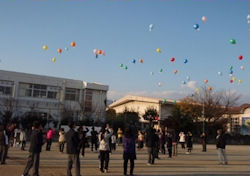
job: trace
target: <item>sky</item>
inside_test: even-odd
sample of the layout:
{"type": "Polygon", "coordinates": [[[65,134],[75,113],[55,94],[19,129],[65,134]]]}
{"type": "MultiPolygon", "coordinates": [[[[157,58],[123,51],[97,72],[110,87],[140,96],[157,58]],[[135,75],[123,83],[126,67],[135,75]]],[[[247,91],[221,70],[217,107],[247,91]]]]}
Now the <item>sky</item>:
{"type": "Polygon", "coordinates": [[[250,102],[250,24],[248,24],[247,17],[250,12],[250,1],[244,0],[120,0],[5,0],[0,2],[0,69],[5,70],[60,77],[99,83],[109,85],[108,99],[113,100],[120,98],[128,94],[173,99],[180,99],[193,93],[202,86],[212,87],[213,91],[219,91],[223,90],[235,92],[241,95],[241,103],[250,102]],[[100,55],[97,59],[93,52],[95,48],[106,52],[105,56],[100,55]],[[232,66],[234,82],[230,84],[230,66],[232,66]],[[199,24],[199,31],[193,28],[193,24],[199,24]],[[76,47],[69,46],[72,41],[76,42],[76,47]],[[49,50],[43,51],[43,45],[47,45],[49,50]],[[231,44],[230,39],[235,39],[237,44],[231,44]],[[62,48],[62,54],[57,53],[58,48],[62,48]],[[153,29],[149,30],[149,25],[153,23],[153,29]],[[169,62],[172,57],[176,58],[174,62],[169,62]],[[202,16],[207,18],[206,22],[202,21],[202,16]],[[156,52],[157,47],[161,49],[161,53],[156,52]],[[237,59],[240,55],[244,56],[242,60],[237,59]],[[52,62],[52,57],[56,57],[56,62],[52,62]],[[139,63],[139,59],[143,59],[143,63],[139,63]],[[189,60],[185,65],[184,59],[189,60]],[[204,80],[208,80],[206,86],[204,80]],[[238,79],[242,81],[239,85],[238,79]],[[135,59],[135,64],[131,61],[135,59]],[[175,75],[174,70],[178,71],[175,75]],[[239,68],[243,66],[244,70],[239,68]]]}

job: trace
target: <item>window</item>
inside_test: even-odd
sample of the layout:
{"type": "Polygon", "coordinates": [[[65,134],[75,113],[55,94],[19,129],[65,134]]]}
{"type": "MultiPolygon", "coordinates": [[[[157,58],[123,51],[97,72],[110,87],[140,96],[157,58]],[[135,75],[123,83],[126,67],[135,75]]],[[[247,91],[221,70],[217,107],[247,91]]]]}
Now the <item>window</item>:
{"type": "Polygon", "coordinates": [[[87,112],[91,112],[92,110],[92,98],[93,92],[90,90],[86,90],[85,94],[86,92],[85,99],[85,111],[87,112]]]}
{"type": "Polygon", "coordinates": [[[79,89],[67,88],[66,87],[65,96],[65,100],[75,101],[79,101],[79,94],[80,90],[79,89]]]}
{"type": "Polygon", "coordinates": [[[14,82],[10,81],[8,81],[0,80],[0,95],[11,95],[12,93],[14,82]]]}

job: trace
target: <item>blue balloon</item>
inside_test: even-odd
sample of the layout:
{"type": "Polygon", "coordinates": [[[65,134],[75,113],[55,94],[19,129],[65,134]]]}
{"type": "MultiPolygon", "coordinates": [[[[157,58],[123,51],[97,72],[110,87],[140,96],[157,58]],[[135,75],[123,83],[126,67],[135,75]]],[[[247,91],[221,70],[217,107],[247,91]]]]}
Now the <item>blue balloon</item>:
{"type": "Polygon", "coordinates": [[[188,61],[187,59],[184,59],[184,60],[185,65],[188,61]]]}
{"type": "Polygon", "coordinates": [[[199,24],[195,24],[194,23],[193,28],[197,30],[199,28],[199,24]]]}
{"type": "Polygon", "coordinates": [[[193,97],[194,95],[195,94],[190,94],[190,97],[193,97]]]}
{"type": "Polygon", "coordinates": [[[134,60],[133,58],[132,63],[134,63],[135,65],[136,61],[135,58],[134,60]]]}
{"type": "Polygon", "coordinates": [[[233,74],[233,70],[230,70],[230,74],[233,74]]]}
{"type": "Polygon", "coordinates": [[[186,84],[186,81],[182,81],[183,84],[186,84]]]}

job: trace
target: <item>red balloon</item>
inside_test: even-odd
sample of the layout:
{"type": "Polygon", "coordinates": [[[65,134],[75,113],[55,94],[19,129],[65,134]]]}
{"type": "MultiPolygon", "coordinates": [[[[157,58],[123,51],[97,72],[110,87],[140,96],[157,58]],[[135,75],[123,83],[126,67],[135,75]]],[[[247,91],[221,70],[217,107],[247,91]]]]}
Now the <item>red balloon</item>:
{"type": "Polygon", "coordinates": [[[76,46],[76,43],[75,42],[71,42],[71,46],[74,47],[76,46]]]}
{"type": "Polygon", "coordinates": [[[101,55],[102,54],[102,50],[98,50],[98,54],[101,55]]]}
{"type": "Polygon", "coordinates": [[[243,56],[241,55],[237,58],[240,60],[244,59],[243,58],[243,56]]]}
{"type": "Polygon", "coordinates": [[[173,58],[170,59],[171,62],[174,62],[175,60],[174,56],[173,58]]]}
{"type": "Polygon", "coordinates": [[[233,83],[233,80],[230,80],[230,83],[233,83]]]}
{"type": "Polygon", "coordinates": [[[58,54],[59,53],[62,53],[62,49],[58,48],[60,49],[57,49],[58,54]]]}

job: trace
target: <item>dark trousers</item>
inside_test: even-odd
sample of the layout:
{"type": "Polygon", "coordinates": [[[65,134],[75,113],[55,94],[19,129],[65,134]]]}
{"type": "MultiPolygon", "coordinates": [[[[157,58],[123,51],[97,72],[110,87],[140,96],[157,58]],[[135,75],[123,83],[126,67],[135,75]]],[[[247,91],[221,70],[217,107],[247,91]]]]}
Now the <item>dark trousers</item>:
{"type": "Polygon", "coordinates": [[[26,141],[21,141],[21,150],[25,150],[26,141]]]}
{"type": "Polygon", "coordinates": [[[7,149],[6,151],[7,147],[8,146],[2,145],[0,145],[0,158],[1,164],[5,163],[6,158],[7,154],[6,156],[7,149]]]}
{"type": "MultiPolygon", "coordinates": [[[[134,167],[134,159],[131,159],[130,157],[130,175],[134,174],[133,173],[134,167]]],[[[124,166],[123,164],[124,168],[124,175],[127,175],[127,170],[128,158],[127,158],[125,159],[124,160],[124,166]]]]}
{"type": "Polygon", "coordinates": [[[180,142],[182,149],[185,149],[185,142],[180,142]]]}
{"type": "Polygon", "coordinates": [[[28,160],[27,158],[27,163],[25,168],[23,174],[25,176],[29,174],[29,170],[33,167],[33,176],[39,176],[39,165],[40,157],[40,153],[29,153],[28,160]]]}
{"type": "Polygon", "coordinates": [[[206,152],[206,142],[204,140],[202,143],[203,150],[201,151],[206,152]]]}
{"type": "Polygon", "coordinates": [[[154,152],[154,148],[152,147],[148,147],[148,163],[150,164],[154,164],[155,157],[154,152]]]}
{"type": "Polygon", "coordinates": [[[46,148],[47,151],[50,151],[51,146],[52,142],[52,139],[47,139],[47,143],[46,148]]]}
{"type": "Polygon", "coordinates": [[[81,155],[84,156],[85,154],[85,145],[83,145],[82,148],[81,155]]]}
{"type": "Polygon", "coordinates": [[[108,170],[109,158],[109,151],[100,151],[100,159],[101,165],[100,169],[102,172],[104,168],[105,169],[108,170]]]}
{"type": "Polygon", "coordinates": [[[95,151],[97,151],[98,145],[97,146],[97,141],[91,141],[91,150],[92,152],[94,147],[95,147],[95,151]]]}
{"type": "Polygon", "coordinates": [[[162,154],[166,155],[165,154],[166,152],[165,148],[165,144],[161,144],[161,150],[162,154]]]}
{"type": "Polygon", "coordinates": [[[172,156],[172,147],[168,147],[168,150],[169,158],[173,157],[172,156]]]}
{"type": "Polygon", "coordinates": [[[80,176],[80,163],[79,154],[68,154],[68,161],[67,172],[67,176],[72,176],[71,170],[73,165],[74,162],[75,170],[75,174],[76,176],[80,176]]]}
{"type": "Polygon", "coordinates": [[[64,146],[65,142],[59,142],[59,151],[62,152],[64,151],[64,146]]]}
{"type": "Polygon", "coordinates": [[[116,143],[112,143],[111,147],[113,148],[111,149],[115,151],[116,149],[116,143]]]}

